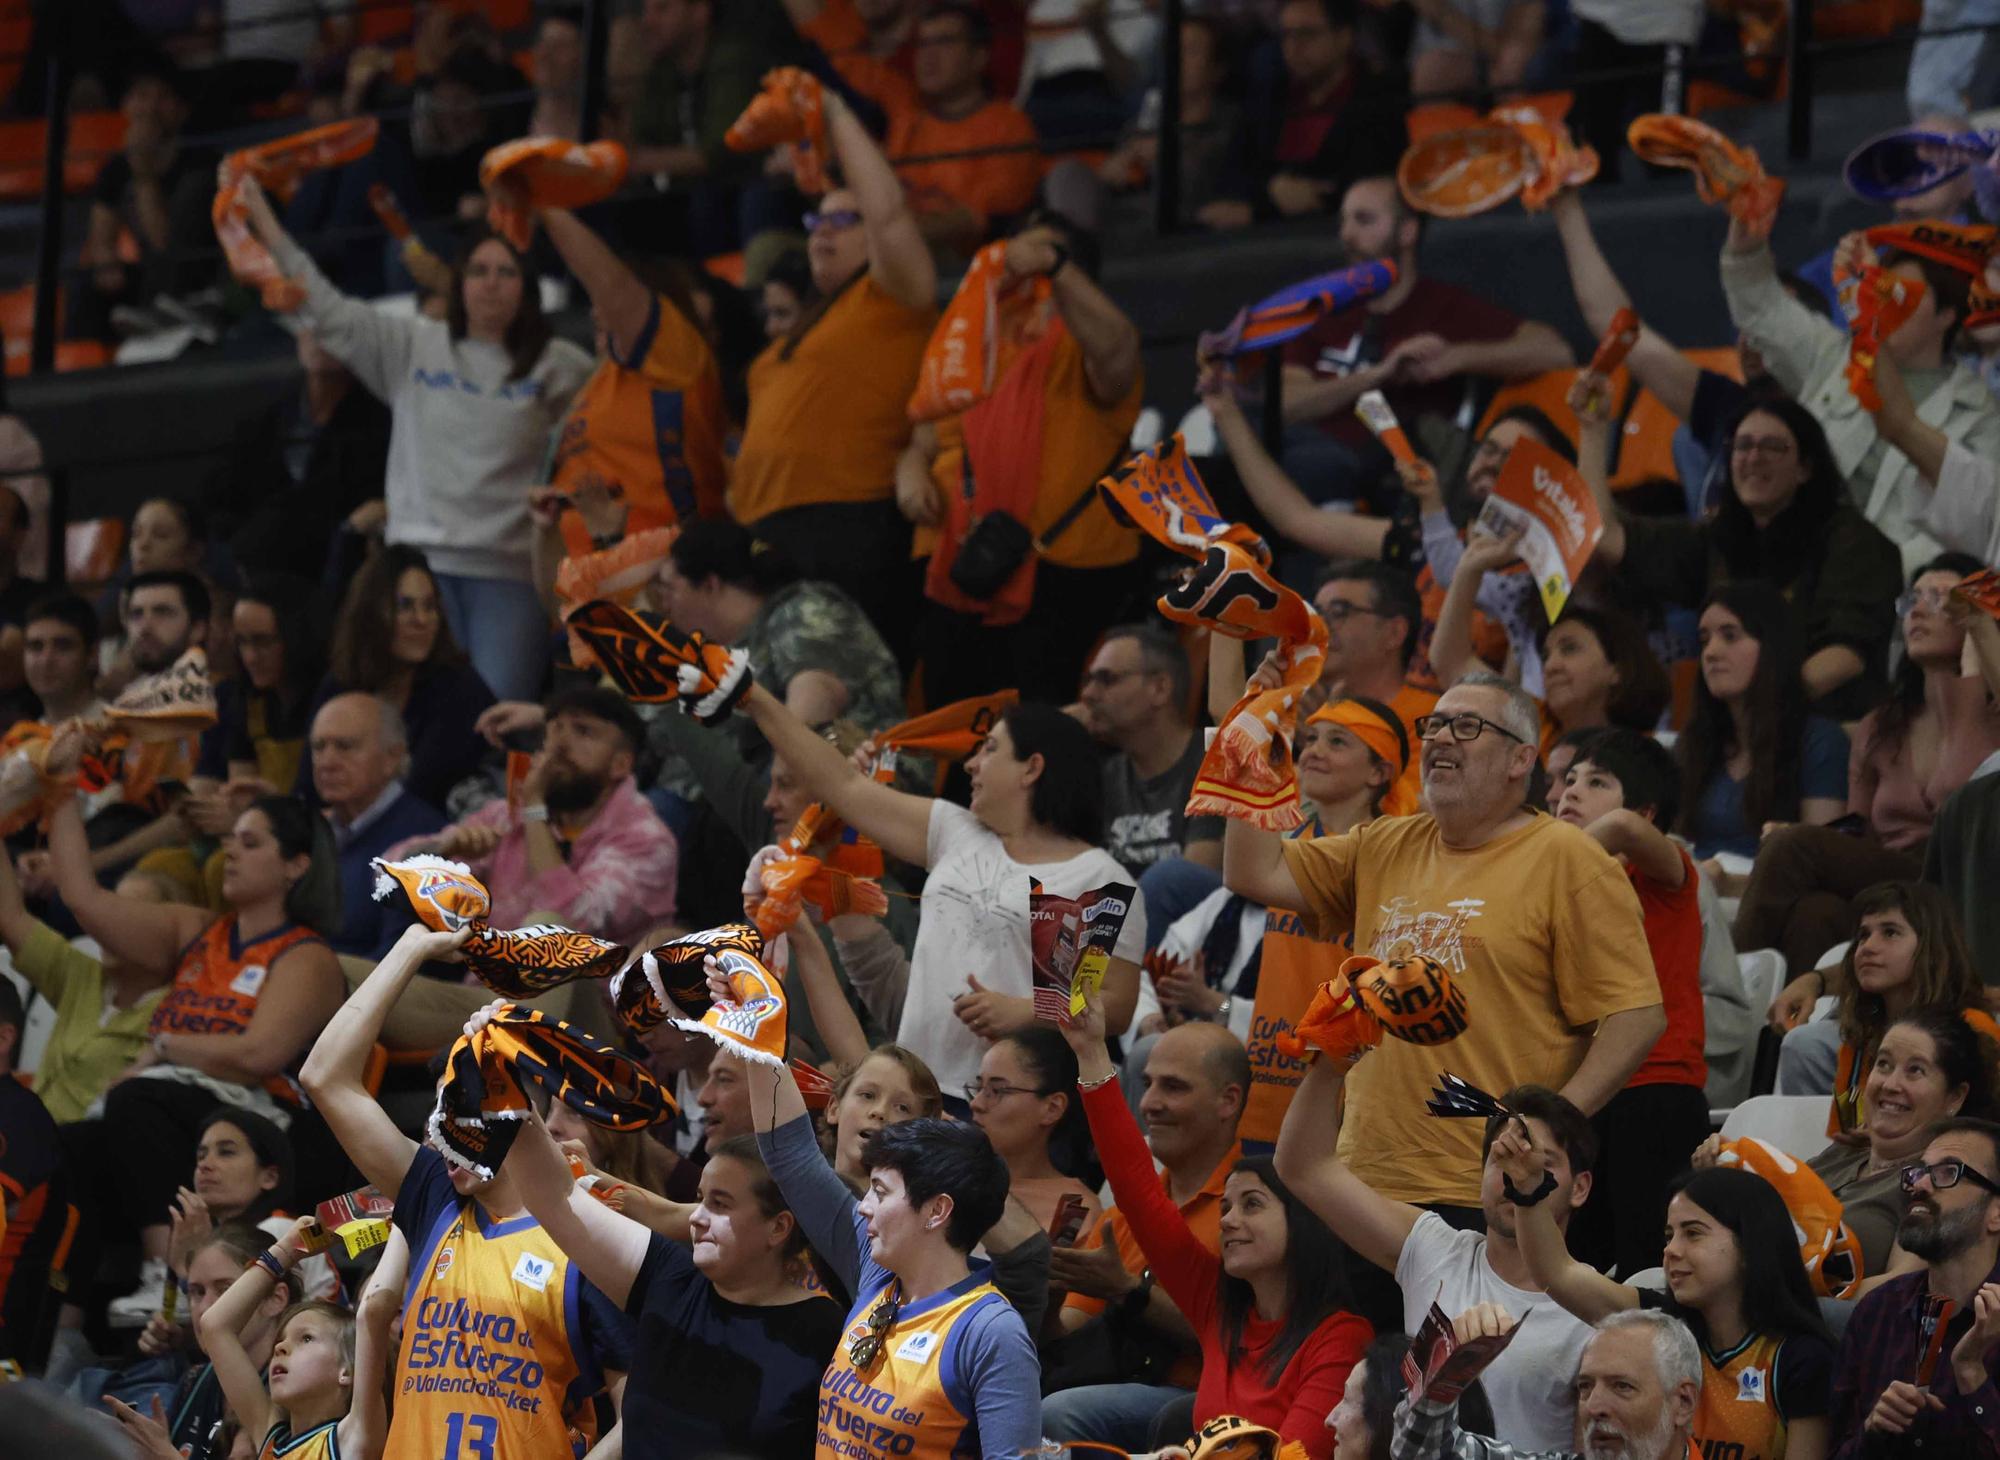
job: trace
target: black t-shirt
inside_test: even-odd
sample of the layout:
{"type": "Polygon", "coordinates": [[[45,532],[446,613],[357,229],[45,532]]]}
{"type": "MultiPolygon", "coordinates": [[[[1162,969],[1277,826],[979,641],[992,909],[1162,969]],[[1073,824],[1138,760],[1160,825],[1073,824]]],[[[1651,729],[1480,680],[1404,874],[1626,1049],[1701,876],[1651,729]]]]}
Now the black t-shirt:
{"type": "Polygon", "coordinates": [[[1185,808],[1204,755],[1203,735],[1198,731],[1190,735],[1186,750],[1172,768],[1150,779],[1141,780],[1128,754],[1116,753],[1105,762],[1103,772],[1103,847],[1125,870],[1135,876],[1159,861],[1183,854],[1188,842],[1221,839],[1222,819],[1214,816],[1187,817],[1185,808]]]}
{"type": "Polygon", "coordinates": [[[690,1460],[721,1453],[780,1457],[812,1454],[820,1380],[844,1330],[844,1315],[833,1302],[817,1297],[779,1306],[747,1307],[721,1298],[681,1246],[655,1234],[629,1296],[626,1311],[638,1326],[633,1367],[624,1395],[624,1451],[629,1460],[690,1460]]]}

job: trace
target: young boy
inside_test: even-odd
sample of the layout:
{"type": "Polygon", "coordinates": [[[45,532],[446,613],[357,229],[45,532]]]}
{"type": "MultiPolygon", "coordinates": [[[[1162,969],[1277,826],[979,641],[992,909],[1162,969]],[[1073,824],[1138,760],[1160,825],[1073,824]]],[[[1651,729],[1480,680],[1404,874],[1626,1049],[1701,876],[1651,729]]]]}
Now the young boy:
{"type": "Polygon", "coordinates": [[[1669,1181],[1688,1168],[1689,1156],[1709,1133],[1700,966],[1703,936],[1697,871],[1686,851],[1662,830],[1676,819],[1680,793],[1679,772],[1670,752],[1649,736],[1630,730],[1605,730],[1578,748],[1555,805],[1557,818],[1582,828],[1622,863],[1639,899],[1668,1023],[1667,1030],[1628,1083],[1595,1118],[1601,1149],[1594,1196],[1575,1222],[1572,1250],[1625,1276],[1659,1264],[1669,1181]]]}
{"type": "Polygon", "coordinates": [[[269,1387],[242,1343],[241,1332],[276,1283],[300,1260],[317,1222],[308,1215],[264,1252],[199,1320],[200,1338],[242,1433],[258,1441],[258,1460],[328,1460],[379,1454],[386,1436],[386,1416],[381,1397],[389,1326],[397,1307],[392,1300],[400,1283],[379,1269],[362,1299],[363,1326],[347,1310],[318,1299],[295,1303],[281,1316],[268,1370],[269,1387]]]}

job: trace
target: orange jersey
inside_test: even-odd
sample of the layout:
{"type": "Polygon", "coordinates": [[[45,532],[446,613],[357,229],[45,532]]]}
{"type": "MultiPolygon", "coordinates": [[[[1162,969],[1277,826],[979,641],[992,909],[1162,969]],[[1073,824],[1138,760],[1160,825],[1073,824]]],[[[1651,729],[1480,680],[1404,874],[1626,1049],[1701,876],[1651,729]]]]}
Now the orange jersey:
{"type": "MultiPolygon", "coordinates": [[[[625,355],[605,359],[575,397],[559,432],[551,477],[555,487],[571,492],[591,482],[616,490],[628,510],[626,535],[724,512],[726,418],[718,367],[706,339],[671,302],[655,295],[646,324],[625,355]]],[[[594,550],[586,527],[576,513],[566,513],[560,521],[568,553],[578,556],[594,550]]]]}
{"type": "Polygon", "coordinates": [[[964,1376],[948,1358],[954,1327],[981,1307],[1008,1302],[990,1282],[965,1281],[904,1309],[881,1337],[882,1354],[866,1372],[858,1372],[850,1357],[850,1346],[869,1335],[873,1298],[860,1303],[821,1380],[816,1453],[820,1460],[844,1460],[867,1453],[911,1457],[915,1460],[953,1460],[976,1453],[977,1431],[964,1376]]]}
{"type": "Polygon", "coordinates": [[[1266,911],[1250,1034],[1246,1042],[1252,1079],[1238,1133],[1242,1141],[1275,1143],[1290,1101],[1310,1065],[1306,1057],[1286,1055],[1276,1041],[1295,1027],[1317,989],[1352,951],[1347,941],[1317,938],[1304,914],[1273,908],[1266,911]]]}
{"type": "Polygon", "coordinates": [[[572,1426],[594,1432],[590,1401],[604,1386],[590,1330],[609,1306],[530,1216],[491,1222],[477,1202],[453,1197],[442,1160],[425,1150],[397,1198],[398,1219],[411,1239],[411,1266],[405,1295],[404,1326],[394,1379],[392,1421],[383,1460],[501,1460],[515,1456],[569,1456],[572,1426]],[[403,1209],[411,1204],[424,1230],[414,1232],[403,1209]]]}
{"type": "Polygon", "coordinates": [[[1802,1340],[1787,1340],[1756,1334],[1723,1356],[1703,1352],[1703,1385],[1691,1437],[1705,1460],[1784,1460],[1788,1422],[1794,1418],[1823,1417],[1825,1410],[1788,1415],[1786,1404],[1801,1389],[1818,1392],[1823,1400],[1830,1380],[1831,1349],[1802,1340]],[[1804,1363],[1817,1369],[1817,1384],[1793,1370],[1804,1363]]]}
{"type": "MultiPolygon", "coordinates": [[[[302,944],[323,942],[309,927],[291,923],[246,942],[238,942],[236,916],[232,913],[213,922],[182,951],[172,985],[155,1009],[148,1033],[240,1034],[247,1028],[272,968],[285,953],[302,944]]],[[[287,1077],[274,1076],[265,1087],[279,1098],[297,1104],[298,1096],[287,1077]]]]}

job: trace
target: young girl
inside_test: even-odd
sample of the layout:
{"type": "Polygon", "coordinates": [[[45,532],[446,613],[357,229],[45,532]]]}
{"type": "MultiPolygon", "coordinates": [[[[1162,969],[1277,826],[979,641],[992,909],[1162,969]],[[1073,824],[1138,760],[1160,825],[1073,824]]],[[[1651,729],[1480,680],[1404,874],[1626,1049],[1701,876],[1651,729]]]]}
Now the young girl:
{"type": "Polygon", "coordinates": [[[1084,1014],[1062,1029],[1077,1054],[1082,1101],[1115,1197],[1145,1254],[1150,1271],[1190,1324],[1201,1344],[1202,1370],[1192,1415],[1196,1427],[1220,1415],[1236,1415],[1276,1430],[1284,1441],[1298,1441],[1315,1460],[1332,1455],[1335,1434],[1324,1423],[1373,1333],[1368,1323],[1348,1310],[1344,1246],[1279,1180],[1269,1157],[1241,1159],[1228,1177],[1220,1212],[1220,1256],[1200,1243],[1166,1193],[1121,1090],[1107,1050],[1101,1008],[1093,995],[1084,1014]]]}
{"type": "MultiPolygon", "coordinates": [[[[1862,891],[1855,900],[1859,921],[1833,987],[1840,995],[1837,1024],[1840,1038],[1828,1132],[1833,1137],[1861,1128],[1861,1087],[1884,1030],[1914,1008],[1930,1006],[1957,1008],[1976,1033],[2000,1043],[2000,1029],[1986,1011],[1982,985],[1946,898],[1934,887],[1918,882],[1886,882],[1862,891]]],[[[1805,1094],[1795,1079],[1785,1087],[1805,1094]]],[[[1784,1049],[1790,1055],[1796,1042],[1788,1040],[1784,1049]]]]}
{"type": "MultiPolygon", "coordinates": [[[[1755,580],[1730,583],[1711,592],[1699,618],[1700,672],[1692,718],[1677,745],[1685,797],[1678,830],[1691,839],[1706,874],[1719,878],[1718,852],[1754,858],[1764,826],[1770,822],[1824,824],[1841,815],[1846,805],[1848,744],[1837,723],[1809,714],[1799,676],[1801,660],[1789,607],[1776,588],[1755,580]]],[[[1741,891],[1742,877],[1719,879],[1718,891],[1728,896],[1741,891]]]]}
{"type": "MultiPolygon", "coordinates": [[[[1699,1448],[1755,1460],[1823,1460],[1828,1453],[1833,1350],[1799,1253],[1796,1231],[1778,1191],[1762,1178],[1738,1169],[1718,1168],[1694,1172],[1680,1182],[1669,1204],[1663,1264],[1669,1286],[1666,1295],[1613,1281],[1568,1254],[1547,1202],[1515,1200],[1517,1237],[1534,1279],[1562,1306],[1586,1324],[1634,1307],[1661,1307],[1686,1322],[1702,1345],[1705,1375],[1693,1435],[1699,1448]]],[[[1545,1161],[1522,1122],[1514,1121],[1495,1140],[1491,1154],[1513,1189],[1532,1196],[1544,1183],[1545,1161]]]]}
{"type": "MultiPolygon", "coordinates": [[[[358,1333],[355,1314],[319,1299],[295,1303],[280,1317],[268,1367],[269,1388],[243,1341],[243,1330],[264,1298],[305,1252],[305,1240],[318,1229],[315,1219],[306,1216],[270,1248],[258,1254],[244,1274],[199,1320],[198,1329],[230,1407],[244,1433],[262,1437],[259,1460],[374,1460],[386,1439],[385,1413],[379,1402],[355,1403],[357,1396],[380,1396],[394,1308],[378,1299],[363,1305],[373,1320],[358,1333]]],[[[375,1290],[395,1291],[393,1280],[371,1284],[375,1290]]]]}

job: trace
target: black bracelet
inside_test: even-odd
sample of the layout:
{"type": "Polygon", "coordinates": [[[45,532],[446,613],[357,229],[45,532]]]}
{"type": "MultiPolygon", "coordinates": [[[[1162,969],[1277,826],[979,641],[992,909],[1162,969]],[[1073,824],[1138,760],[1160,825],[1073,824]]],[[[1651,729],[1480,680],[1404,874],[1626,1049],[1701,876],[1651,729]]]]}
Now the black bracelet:
{"type": "Polygon", "coordinates": [[[1043,276],[1052,279],[1069,263],[1071,258],[1070,251],[1062,242],[1051,241],[1050,246],[1055,255],[1054,262],[1043,271],[1043,276]]]}
{"type": "Polygon", "coordinates": [[[1508,1177],[1503,1174],[1503,1194],[1508,1201],[1520,1208],[1532,1207],[1542,1202],[1556,1189],[1558,1182],[1553,1170],[1546,1170],[1542,1181],[1533,1192],[1525,1194],[1519,1191],[1508,1177]]]}

